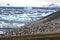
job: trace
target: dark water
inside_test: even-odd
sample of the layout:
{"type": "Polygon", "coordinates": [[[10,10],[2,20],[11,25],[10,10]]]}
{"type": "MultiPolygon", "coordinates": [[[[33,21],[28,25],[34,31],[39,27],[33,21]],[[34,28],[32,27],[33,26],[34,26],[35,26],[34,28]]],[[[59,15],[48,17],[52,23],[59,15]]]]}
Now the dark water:
{"type": "Polygon", "coordinates": [[[24,25],[33,21],[35,21],[50,14],[56,11],[60,10],[60,7],[0,7],[0,31],[5,31],[10,30],[7,28],[19,28],[19,27],[24,25]]]}
{"type": "Polygon", "coordinates": [[[58,10],[60,10],[60,7],[0,7],[0,22],[1,26],[0,24],[1,27],[0,28],[12,28],[19,27],[28,23],[33,22],[31,21],[35,21],[50,14],[58,10]]]}

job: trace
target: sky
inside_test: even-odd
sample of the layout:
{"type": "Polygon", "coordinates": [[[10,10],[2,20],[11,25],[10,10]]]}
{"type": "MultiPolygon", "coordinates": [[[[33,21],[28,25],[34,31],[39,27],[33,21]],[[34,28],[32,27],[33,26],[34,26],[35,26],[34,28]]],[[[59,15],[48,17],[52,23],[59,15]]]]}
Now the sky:
{"type": "Polygon", "coordinates": [[[55,4],[60,5],[60,0],[0,0],[0,6],[27,6],[29,7],[38,6],[36,7],[41,6],[47,5],[52,3],[55,4]],[[6,5],[9,4],[11,5],[6,5]]]}

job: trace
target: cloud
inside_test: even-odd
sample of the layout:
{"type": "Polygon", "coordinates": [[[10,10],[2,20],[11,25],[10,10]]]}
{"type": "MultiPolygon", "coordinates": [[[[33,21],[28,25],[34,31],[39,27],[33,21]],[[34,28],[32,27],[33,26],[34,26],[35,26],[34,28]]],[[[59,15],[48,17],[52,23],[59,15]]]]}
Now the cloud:
{"type": "Polygon", "coordinates": [[[10,6],[30,6],[28,7],[33,6],[40,6],[50,4],[52,2],[48,2],[43,0],[44,1],[40,0],[0,0],[0,6],[7,6],[7,2],[8,4],[9,2],[10,6]]]}
{"type": "Polygon", "coordinates": [[[42,0],[44,1],[56,3],[60,3],[60,0],[42,0]]]}

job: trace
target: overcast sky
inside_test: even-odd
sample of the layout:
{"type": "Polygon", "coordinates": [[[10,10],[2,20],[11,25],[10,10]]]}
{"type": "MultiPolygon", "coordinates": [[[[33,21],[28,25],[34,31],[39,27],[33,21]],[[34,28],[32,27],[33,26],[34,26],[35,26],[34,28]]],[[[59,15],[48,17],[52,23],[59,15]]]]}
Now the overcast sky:
{"type": "Polygon", "coordinates": [[[0,6],[7,6],[7,4],[10,4],[10,6],[40,6],[47,5],[52,3],[60,5],[60,0],[0,0],[0,6]]]}

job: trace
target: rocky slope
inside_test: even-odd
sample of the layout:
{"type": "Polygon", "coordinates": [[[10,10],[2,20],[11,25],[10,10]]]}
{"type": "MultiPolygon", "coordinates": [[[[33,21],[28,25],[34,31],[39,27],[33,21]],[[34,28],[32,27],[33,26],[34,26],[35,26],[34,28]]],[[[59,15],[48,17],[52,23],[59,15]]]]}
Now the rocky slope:
{"type": "Polygon", "coordinates": [[[28,24],[24,26],[22,26],[18,29],[11,29],[6,32],[2,37],[8,36],[6,37],[11,36],[16,36],[25,35],[29,35],[42,34],[47,34],[56,33],[60,33],[60,14],[59,16],[60,12],[60,11],[58,11],[56,12],[51,14],[43,18],[33,22],[28,24]]]}
{"type": "Polygon", "coordinates": [[[43,34],[56,33],[60,33],[60,17],[59,13],[60,15],[60,11],[56,11],[58,12],[52,13],[52,14],[45,17],[34,22],[28,24],[20,28],[20,34],[43,34]]]}

